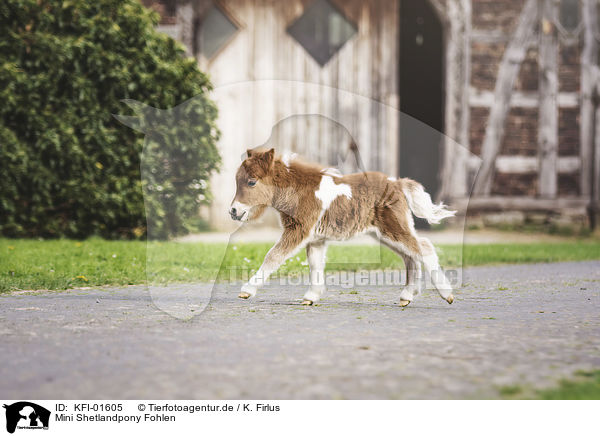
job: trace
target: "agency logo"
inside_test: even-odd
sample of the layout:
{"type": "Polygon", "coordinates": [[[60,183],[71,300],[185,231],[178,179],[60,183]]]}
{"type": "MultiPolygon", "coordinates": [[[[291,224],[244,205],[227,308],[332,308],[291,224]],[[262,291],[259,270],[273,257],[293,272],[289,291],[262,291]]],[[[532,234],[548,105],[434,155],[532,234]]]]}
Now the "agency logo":
{"type": "Polygon", "coordinates": [[[14,433],[16,429],[48,429],[50,416],[51,412],[43,407],[31,402],[22,401],[7,405],[2,406],[6,409],[6,428],[9,433],[14,433]]]}

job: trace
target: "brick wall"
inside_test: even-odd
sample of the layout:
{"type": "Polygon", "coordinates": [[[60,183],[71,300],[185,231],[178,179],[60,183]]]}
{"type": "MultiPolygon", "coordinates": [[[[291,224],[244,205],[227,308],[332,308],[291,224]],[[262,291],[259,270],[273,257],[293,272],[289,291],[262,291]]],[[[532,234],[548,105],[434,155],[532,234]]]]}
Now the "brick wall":
{"type": "Polygon", "coordinates": [[[559,156],[575,156],[579,154],[579,123],[580,111],[578,107],[574,108],[559,108],[559,130],[558,134],[559,148],[558,152],[559,156]]]}
{"type": "Polygon", "coordinates": [[[504,136],[501,144],[500,155],[537,156],[538,152],[538,108],[521,108],[513,107],[509,112],[505,125],[504,136]]]}
{"type": "Polygon", "coordinates": [[[581,44],[569,45],[560,44],[559,51],[559,92],[579,92],[580,88],[580,64],[581,44]]]}
{"type": "Polygon", "coordinates": [[[573,174],[558,174],[558,196],[576,196],[580,194],[580,178],[578,173],[573,174]]]}
{"type": "Polygon", "coordinates": [[[473,42],[471,46],[471,86],[479,90],[493,91],[494,88],[499,66],[505,47],[506,43],[477,42],[473,42]]]}
{"type": "Polygon", "coordinates": [[[493,195],[518,196],[536,196],[538,187],[538,177],[536,173],[516,174],[498,172],[494,176],[491,193],[493,195]]]}
{"type": "Polygon", "coordinates": [[[472,15],[473,27],[484,30],[490,30],[501,31],[508,34],[513,28],[515,24],[515,20],[518,16],[523,5],[523,0],[472,0],[472,15]]]}

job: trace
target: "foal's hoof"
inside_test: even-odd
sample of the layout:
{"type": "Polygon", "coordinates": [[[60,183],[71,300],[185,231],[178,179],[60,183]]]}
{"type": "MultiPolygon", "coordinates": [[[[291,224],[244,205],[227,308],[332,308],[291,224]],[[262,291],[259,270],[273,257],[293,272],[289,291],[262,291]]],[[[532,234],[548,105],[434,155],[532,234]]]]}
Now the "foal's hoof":
{"type": "Polygon", "coordinates": [[[251,297],[251,294],[250,294],[246,292],[240,292],[240,295],[239,293],[238,298],[245,299],[247,299],[251,297]]]}
{"type": "Polygon", "coordinates": [[[306,305],[309,306],[313,305],[313,301],[305,299],[302,301],[302,305],[306,305]]]}
{"type": "Polygon", "coordinates": [[[446,299],[446,301],[450,304],[452,304],[454,300],[454,298],[452,294],[450,294],[446,299]]]}
{"type": "Polygon", "coordinates": [[[404,307],[408,305],[411,301],[409,300],[400,300],[400,304],[399,302],[400,307],[404,307]]]}

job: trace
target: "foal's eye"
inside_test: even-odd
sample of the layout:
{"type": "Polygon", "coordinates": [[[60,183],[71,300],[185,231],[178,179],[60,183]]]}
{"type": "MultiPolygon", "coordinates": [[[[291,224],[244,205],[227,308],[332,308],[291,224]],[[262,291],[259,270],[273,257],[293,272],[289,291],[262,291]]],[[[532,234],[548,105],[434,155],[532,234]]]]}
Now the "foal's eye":
{"type": "Polygon", "coordinates": [[[256,180],[249,180],[247,184],[248,184],[249,187],[254,187],[256,184],[257,183],[256,180]]]}

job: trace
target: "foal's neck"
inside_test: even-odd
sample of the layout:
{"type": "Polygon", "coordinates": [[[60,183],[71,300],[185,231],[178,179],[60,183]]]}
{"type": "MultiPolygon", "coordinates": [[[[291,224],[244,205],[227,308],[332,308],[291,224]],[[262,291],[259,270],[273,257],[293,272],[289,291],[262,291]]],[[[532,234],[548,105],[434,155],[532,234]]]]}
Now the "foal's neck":
{"type": "Polygon", "coordinates": [[[271,206],[280,212],[293,216],[297,213],[301,200],[302,196],[308,192],[314,192],[318,186],[321,177],[320,168],[314,167],[298,162],[293,162],[287,165],[280,161],[276,161],[273,170],[273,181],[275,188],[275,192],[271,206]]]}

